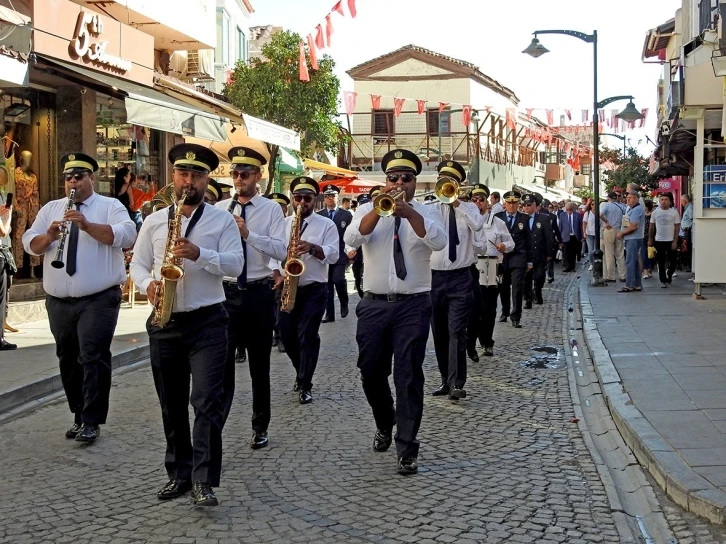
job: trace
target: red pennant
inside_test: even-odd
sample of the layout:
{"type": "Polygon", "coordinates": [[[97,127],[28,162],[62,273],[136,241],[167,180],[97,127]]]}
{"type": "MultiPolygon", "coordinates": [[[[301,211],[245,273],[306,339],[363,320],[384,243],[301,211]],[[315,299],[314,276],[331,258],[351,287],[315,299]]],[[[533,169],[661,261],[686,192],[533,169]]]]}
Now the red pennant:
{"type": "Polygon", "coordinates": [[[357,98],[358,93],[354,92],[345,91],[343,92],[344,102],[345,108],[347,115],[352,115],[355,109],[357,98]]]}
{"type": "Polygon", "coordinates": [[[311,65],[314,70],[318,70],[319,68],[317,60],[317,54],[312,34],[307,35],[307,41],[309,52],[310,57],[311,65]]]}
{"type": "Polygon", "coordinates": [[[647,120],[649,108],[643,108],[641,111],[642,115],[644,116],[643,119],[639,120],[638,123],[638,127],[641,128],[645,126],[647,120]]]}
{"type": "Polygon", "coordinates": [[[299,44],[299,80],[306,82],[310,80],[307,65],[307,61],[303,42],[301,41],[299,44]]]}
{"type": "Polygon", "coordinates": [[[549,125],[553,125],[554,123],[554,111],[551,109],[547,109],[546,112],[547,121],[549,125]]]}
{"type": "Polygon", "coordinates": [[[348,0],[348,7],[350,14],[352,18],[355,18],[357,13],[355,2],[355,0],[348,0]]]}
{"type": "Polygon", "coordinates": [[[485,109],[487,113],[491,113],[492,109],[492,107],[490,106],[485,106],[485,109]]]}
{"type": "Polygon", "coordinates": [[[534,109],[532,108],[527,108],[526,111],[527,116],[528,120],[532,117],[534,109]]]}
{"type": "Polygon", "coordinates": [[[468,127],[471,121],[472,110],[472,106],[470,105],[463,105],[462,108],[462,121],[465,127],[468,127]]]}
{"type": "Polygon", "coordinates": [[[443,112],[448,105],[449,105],[448,103],[440,102],[439,105],[439,113],[443,112]]]}
{"type": "Polygon", "coordinates": [[[516,130],[516,108],[506,108],[506,126],[512,130],[516,130]]]}
{"type": "Polygon", "coordinates": [[[599,109],[598,112],[598,118],[600,123],[603,123],[605,120],[605,110],[603,109],[599,109]]]}
{"type": "Polygon", "coordinates": [[[417,105],[418,114],[421,115],[425,110],[427,102],[426,100],[419,100],[421,99],[417,100],[416,99],[417,105]]]}
{"type": "Polygon", "coordinates": [[[589,110],[582,110],[582,122],[584,123],[588,121],[589,117],[589,110]]]}
{"type": "Polygon", "coordinates": [[[321,50],[325,48],[325,44],[322,27],[321,25],[316,26],[315,44],[318,50],[321,50]]]}
{"type": "Polygon", "coordinates": [[[332,11],[335,11],[339,13],[340,15],[345,16],[342,5],[342,0],[339,0],[332,9],[332,11]]]}
{"type": "Polygon", "coordinates": [[[371,99],[372,107],[372,109],[376,110],[380,109],[380,105],[381,97],[380,95],[370,95],[371,99]]]}
{"type": "Polygon", "coordinates": [[[325,19],[326,23],[326,39],[327,47],[331,47],[331,38],[334,30],[333,29],[331,14],[328,14],[325,19]]]}
{"type": "Polygon", "coordinates": [[[394,98],[394,115],[395,117],[399,117],[406,99],[404,98],[394,98]]]}
{"type": "Polygon", "coordinates": [[[565,110],[564,110],[566,115],[568,119],[568,121],[571,121],[572,119],[572,111],[571,109],[567,109],[565,110]]]}

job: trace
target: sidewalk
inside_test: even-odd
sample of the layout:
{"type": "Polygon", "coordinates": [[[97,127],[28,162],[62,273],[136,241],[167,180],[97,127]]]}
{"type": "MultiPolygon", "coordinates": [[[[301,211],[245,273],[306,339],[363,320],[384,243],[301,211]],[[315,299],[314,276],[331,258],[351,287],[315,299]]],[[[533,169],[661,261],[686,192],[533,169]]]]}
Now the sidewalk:
{"type": "MultiPolygon", "coordinates": [[[[18,345],[17,351],[0,351],[0,420],[10,417],[29,402],[43,402],[45,397],[62,390],[55,345],[47,319],[22,324],[18,333],[6,333],[5,338],[10,342],[18,345]]],[[[111,346],[114,368],[131,365],[148,357],[148,338],[144,325],[151,311],[149,304],[137,304],[133,310],[126,304],[122,304],[115,336],[111,346]]]]}
{"type": "Polygon", "coordinates": [[[726,315],[726,299],[720,285],[703,290],[706,301],[692,299],[693,283],[688,281],[690,274],[680,273],[668,289],[662,289],[656,277],[645,281],[642,293],[616,294],[622,283],[599,288],[589,286],[590,273],[583,272],[580,287],[583,327],[605,396],[619,431],[640,462],[651,474],[669,497],[684,508],[716,523],[726,522],[726,338],[724,326],[726,315]]]}

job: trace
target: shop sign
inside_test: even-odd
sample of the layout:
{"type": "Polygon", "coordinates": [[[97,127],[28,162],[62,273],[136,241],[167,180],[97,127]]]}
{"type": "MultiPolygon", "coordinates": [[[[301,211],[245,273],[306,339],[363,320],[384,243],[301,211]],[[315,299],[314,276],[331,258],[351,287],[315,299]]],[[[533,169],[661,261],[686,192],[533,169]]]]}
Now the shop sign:
{"type": "Polygon", "coordinates": [[[300,135],[294,131],[245,114],[243,115],[248,137],[295,150],[300,152],[300,135]]]}
{"type": "Polygon", "coordinates": [[[671,189],[671,181],[659,181],[659,189],[661,190],[665,190],[667,191],[671,189]]]}
{"type": "Polygon", "coordinates": [[[124,72],[131,70],[132,66],[131,61],[112,55],[106,53],[106,49],[108,45],[108,41],[100,41],[91,43],[92,36],[98,38],[103,32],[103,22],[100,15],[88,13],[81,11],[78,18],[74,35],[71,41],[70,46],[72,53],[81,58],[124,72]]]}
{"type": "Polygon", "coordinates": [[[220,163],[217,169],[214,170],[210,175],[210,177],[215,178],[226,178],[230,177],[231,164],[227,162],[228,163],[220,163]]]}

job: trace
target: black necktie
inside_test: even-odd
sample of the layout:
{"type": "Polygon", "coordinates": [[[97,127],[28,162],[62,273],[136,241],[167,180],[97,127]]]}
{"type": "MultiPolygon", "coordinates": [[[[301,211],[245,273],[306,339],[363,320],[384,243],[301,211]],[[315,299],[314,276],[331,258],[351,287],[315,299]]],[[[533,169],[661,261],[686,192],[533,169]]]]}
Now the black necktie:
{"type": "Polygon", "coordinates": [[[400,280],[404,281],[407,275],[407,273],[399,235],[399,230],[401,222],[401,218],[397,216],[395,219],[394,242],[394,262],[397,276],[400,280]]]}
{"type": "Polygon", "coordinates": [[[449,259],[452,263],[456,261],[457,256],[457,252],[456,250],[457,246],[460,242],[458,235],[457,225],[456,224],[455,209],[453,205],[449,205],[449,259]]]}
{"type": "Polygon", "coordinates": [[[308,225],[308,223],[303,221],[303,224],[301,228],[300,229],[300,238],[303,235],[308,225]]]}
{"type": "Polygon", "coordinates": [[[332,220],[334,219],[334,215],[335,211],[334,209],[332,210],[328,210],[328,214],[330,219],[332,220]]]}
{"type": "MultiPolygon", "coordinates": [[[[66,259],[66,271],[69,276],[73,276],[76,271],[77,252],[79,232],[78,226],[73,222],[71,222],[70,231],[68,239],[68,247],[66,259]]],[[[76,208],[79,210],[82,203],[75,203],[76,208]]]]}
{"type": "Polygon", "coordinates": [[[512,230],[514,225],[514,220],[515,216],[513,215],[509,215],[509,229],[512,230]]]}
{"type": "MultiPolygon", "coordinates": [[[[237,281],[238,287],[240,289],[245,289],[247,286],[247,258],[246,241],[242,239],[243,254],[244,258],[244,263],[242,272],[237,281]]],[[[241,219],[246,220],[246,207],[252,203],[248,202],[246,203],[240,203],[241,208],[240,213],[241,219]]]]}

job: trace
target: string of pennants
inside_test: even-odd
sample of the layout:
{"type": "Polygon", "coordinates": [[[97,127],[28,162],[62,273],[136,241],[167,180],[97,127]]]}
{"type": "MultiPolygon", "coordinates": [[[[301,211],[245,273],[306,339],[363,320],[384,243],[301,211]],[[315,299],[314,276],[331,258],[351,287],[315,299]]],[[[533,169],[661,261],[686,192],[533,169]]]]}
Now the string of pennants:
{"type": "Polygon", "coordinates": [[[299,45],[299,81],[310,81],[310,77],[308,69],[305,47],[307,45],[310,59],[310,63],[313,70],[318,70],[317,52],[326,48],[330,48],[332,44],[332,36],[334,32],[333,17],[336,13],[343,17],[347,15],[354,19],[357,15],[356,0],[339,0],[331,9],[324,19],[324,23],[318,24],[313,32],[310,33],[299,45]]]}

